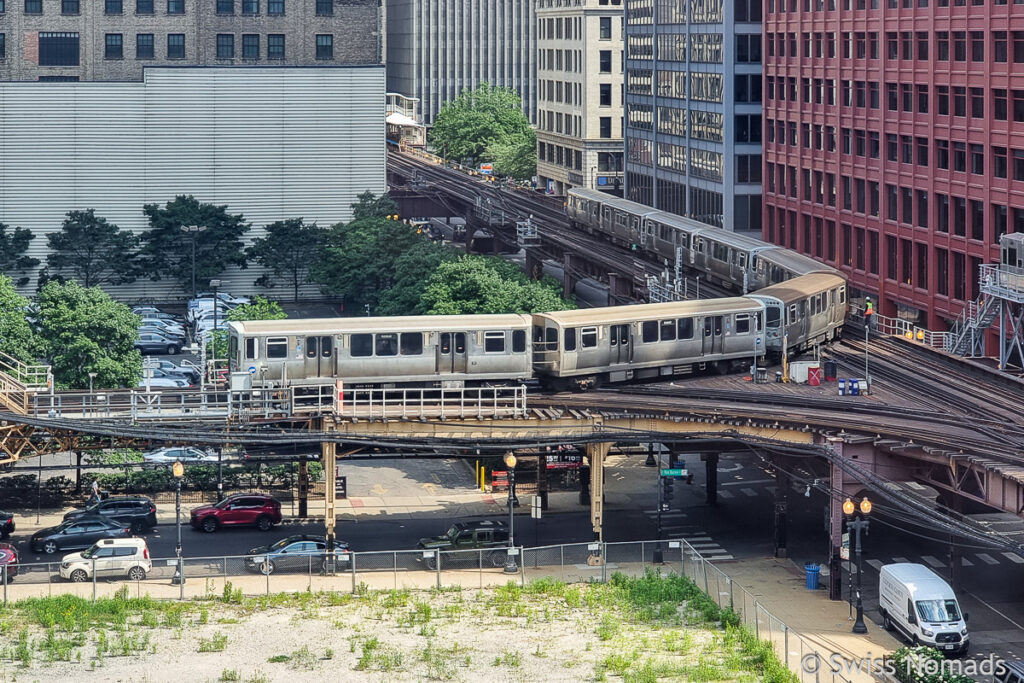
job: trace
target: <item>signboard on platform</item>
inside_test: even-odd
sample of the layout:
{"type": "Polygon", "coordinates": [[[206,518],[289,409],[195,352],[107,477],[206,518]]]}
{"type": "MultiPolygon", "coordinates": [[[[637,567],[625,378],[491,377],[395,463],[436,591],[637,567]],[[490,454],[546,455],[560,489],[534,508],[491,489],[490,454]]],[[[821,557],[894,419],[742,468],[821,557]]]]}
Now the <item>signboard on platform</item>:
{"type": "Polygon", "coordinates": [[[335,500],[342,500],[347,499],[347,478],[340,475],[340,466],[336,466],[335,487],[335,500]]]}
{"type": "Polygon", "coordinates": [[[843,533],[840,551],[840,559],[847,561],[850,559],[850,533],[843,533]]]}
{"type": "Polygon", "coordinates": [[[686,469],[676,468],[662,468],[661,471],[661,477],[685,477],[688,473],[686,469]]]}

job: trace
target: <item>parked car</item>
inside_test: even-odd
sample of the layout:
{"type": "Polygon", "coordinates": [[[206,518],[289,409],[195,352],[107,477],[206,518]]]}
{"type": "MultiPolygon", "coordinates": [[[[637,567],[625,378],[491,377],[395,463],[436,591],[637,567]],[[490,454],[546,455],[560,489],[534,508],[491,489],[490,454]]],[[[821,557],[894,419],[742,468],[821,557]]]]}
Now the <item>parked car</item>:
{"type": "MultiPolygon", "coordinates": [[[[447,551],[443,561],[476,562],[480,556],[478,552],[458,553],[454,551],[476,551],[482,549],[494,549],[485,554],[485,560],[495,567],[505,565],[507,555],[504,551],[508,544],[509,538],[508,530],[504,522],[487,520],[454,523],[443,535],[420,539],[417,545],[417,549],[428,550],[447,551]]],[[[428,569],[437,569],[437,558],[436,553],[434,557],[424,559],[428,569]]]]}
{"type": "MultiPolygon", "coordinates": [[[[327,568],[328,558],[326,539],[322,536],[294,535],[282,539],[271,545],[257,547],[248,551],[245,562],[247,570],[270,575],[276,571],[323,571],[327,568]]],[[[348,543],[335,541],[335,553],[348,551],[348,543]]]]}
{"type": "Polygon", "coordinates": [[[1024,662],[1018,661],[1008,661],[1002,663],[1002,671],[997,671],[994,679],[996,683],[1024,683],[1024,662]]]}
{"type": "Polygon", "coordinates": [[[139,389],[159,389],[163,388],[176,389],[185,389],[189,387],[189,382],[183,378],[174,379],[172,378],[152,378],[148,384],[144,379],[140,381],[136,388],[139,389]]]}
{"type": "Polygon", "coordinates": [[[145,361],[152,364],[158,369],[170,375],[179,375],[188,380],[192,384],[198,384],[200,380],[200,371],[197,366],[187,365],[184,363],[176,363],[170,360],[147,357],[145,361]]]}
{"type": "Polygon", "coordinates": [[[210,451],[204,451],[197,448],[186,446],[173,446],[160,448],[143,453],[144,462],[154,464],[172,464],[177,461],[187,464],[196,463],[215,463],[219,460],[217,454],[210,451]]]}
{"type": "Polygon", "coordinates": [[[0,511],[0,538],[5,539],[13,533],[15,529],[15,523],[14,514],[12,513],[0,511]]]}
{"type": "Polygon", "coordinates": [[[57,526],[42,529],[33,534],[30,540],[30,546],[33,552],[42,552],[48,554],[53,554],[59,551],[87,548],[101,539],[110,538],[125,538],[131,534],[131,529],[127,526],[99,518],[84,519],[67,521],[57,526]]]}
{"type": "Polygon", "coordinates": [[[183,325],[176,322],[155,318],[143,317],[140,325],[140,329],[153,329],[161,331],[168,335],[179,336],[183,337],[187,336],[183,325]]]}
{"type": "Polygon", "coordinates": [[[140,330],[138,338],[134,346],[144,355],[165,353],[168,355],[176,355],[183,346],[183,340],[179,337],[167,335],[152,329],[140,330]]]}
{"type": "Polygon", "coordinates": [[[152,318],[166,320],[173,322],[177,322],[179,317],[162,311],[154,306],[136,306],[131,309],[133,313],[144,318],[152,318]]]}
{"type": "MultiPolygon", "coordinates": [[[[18,574],[19,558],[17,550],[15,546],[9,543],[0,543],[0,569],[6,569],[6,581],[9,582],[18,574]]],[[[2,582],[2,576],[0,576],[0,582],[2,582]]]]}
{"type": "Polygon", "coordinates": [[[141,496],[110,497],[100,502],[84,508],[71,511],[64,515],[65,521],[96,517],[128,526],[134,534],[139,534],[148,531],[157,524],[155,503],[149,498],[141,496]]]}
{"type": "Polygon", "coordinates": [[[231,495],[215,505],[202,506],[191,510],[190,522],[192,527],[210,533],[217,531],[220,527],[237,526],[254,526],[262,531],[267,531],[275,524],[279,524],[282,519],[280,502],[269,495],[253,493],[231,495]]]}
{"type": "Polygon", "coordinates": [[[142,581],[152,569],[152,563],[146,540],[139,538],[126,538],[122,539],[102,539],[84,551],[63,556],[59,572],[61,577],[74,582],[82,582],[92,579],[94,568],[96,577],[125,577],[134,581],[142,581]]]}

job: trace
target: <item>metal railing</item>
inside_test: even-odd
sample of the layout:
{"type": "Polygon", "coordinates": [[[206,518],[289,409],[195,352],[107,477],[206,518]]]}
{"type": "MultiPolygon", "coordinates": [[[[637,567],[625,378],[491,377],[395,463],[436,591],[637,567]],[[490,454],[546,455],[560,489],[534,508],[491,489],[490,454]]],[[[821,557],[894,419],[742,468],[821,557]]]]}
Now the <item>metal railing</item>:
{"type": "Polygon", "coordinates": [[[616,573],[639,577],[652,570],[687,576],[720,607],[732,609],[760,640],[770,642],[778,658],[804,683],[849,683],[848,679],[827,667],[833,653],[805,638],[767,610],[758,600],[686,541],[676,540],[570,544],[511,549],[515,564],[506,566],[508,547],[460,551],[413,550],[372,552],[348,552],[290,557],[264,555],[187,558],[182,559],[183,582],[172,583],[179,566],[176,558],[153,559],[143,578],[97,577],[95,559],[90,567],[66,568],[62,579],[60,562],[17,565],[16,575],[8,576],[6,568],[0,568],[4,604],[20,598],[72,594],[91,599],[110,597],[127,585],[131,595],[170,599],[209,597],[223,594],[226,584],[248,596],[281,592],[314,591],[359,591],[365,588],[426,590],[449,586],[483,588],[503,586],[512,580],[523,585],[535,579],[552,578],[569,583],[605,582],[616,573]],[[805,665],[809,659],[826,663],[815,671],[805,665]]]}
{"type": "Polygon", "coordinates": [[[36,393],[50,389],[52,385],[52,376],[51,367],[47,365],[32,365],[24,363],[6,353],[0,352],[0,403],[15,412],[22,414],[27,413],[31,396],[36,393]]]}
{"type": "Polygon", "coordinates": [[[447,418],[524,417],[526,413],[526,387],[522,385],[496,387],[424,388],[414,389],[346,389],[343,400],[339,402],[338,411],[339,416],[370,419],[387,418],[447,418]]]}
{"type": "Polygon", "coordinates": [[[982,264],[979,271],[979,278],[981,291],[992,296],[1024,304],[1024,268],[1000,264],[982,264]]]}

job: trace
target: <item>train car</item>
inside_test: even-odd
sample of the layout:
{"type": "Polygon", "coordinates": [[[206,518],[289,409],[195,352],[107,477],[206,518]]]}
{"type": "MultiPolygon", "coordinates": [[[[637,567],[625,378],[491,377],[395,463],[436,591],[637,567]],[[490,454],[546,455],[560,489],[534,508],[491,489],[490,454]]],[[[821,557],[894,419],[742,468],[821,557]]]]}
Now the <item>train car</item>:
{"type": "Polygon", "coordinates": [[[810,348],[816,344],[828,342],[840,337],[848,309],[846,281],[842,276],[825,273],[811,273],[760,290],[748,297],[762,302],[765,307],[765,339],[766,351],[780,358],[784,351],[789,355],[794,355],[810,348]]]}
{"type": "Polygon", "coordinates": [[[695,267],[695,253],[692,246],[697,236],[703,232],[715,228],[677,215],[665,212],[658,212],[647,216],[645,230],[646,238],[644,248],[665,259],[668,264],[674,264],[678,258],[685,267],[695,267]]]}
{"type": "Polygon", "coordinates": [[[805,274],[816,273],[823,273],[840,276],[840,271],[810,257],[786,248],[776,248],[761,252],[756,256],[751,289],[755,289],[775,285],[805,274]]]}
{"type": "Polygon", "coordinates": [[[534,369],[539,379],[546,384],[559,388],[589,388],[603,382],[619,382],[691,373],[709,366],[725,371],[738,359],[753,359],[765,305],[759,300],[737,297],[725,299],[648,304],[534,314],[534,369]]]}
{"type": "Polygon", "coordinates": [[[736,292],[743,293],[755,289],[754,268],[755,259],[762,253],[780,248],[746,235],[710,227],[697,236],[694,247],[694,257],[691,262],[691,267],[703,271],[709,279],[719,282],[736,292]]]}
{"type": "Polygon", "coordinates": [[[230,371],[250,371],[258,379],[292,385],[333,383],[336,378],[356,386],[458,387],[526,381],[532,377],[530,333],[532,318],[528,315],[469,315],[465,316],[412,316],[228,322],[230,371]]]}
{"type": "Polygon", "coordinates": [[[602,192],[583,188],[574,188],[568,194],[566,202],[566,212],[574,227],[592,233],[600,225],[601,207],[608,194],[602,192]]]}

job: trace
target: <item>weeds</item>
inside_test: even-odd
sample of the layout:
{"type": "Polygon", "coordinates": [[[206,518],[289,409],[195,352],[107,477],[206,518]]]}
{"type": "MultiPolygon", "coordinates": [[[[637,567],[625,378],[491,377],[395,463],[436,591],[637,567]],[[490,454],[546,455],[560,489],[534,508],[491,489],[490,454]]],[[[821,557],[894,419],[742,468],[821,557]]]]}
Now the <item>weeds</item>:
{"type": "Polygon", "coordinates": [[[495,657],[492,663],[492,665],[496,667],[501,666],[506,666],[510,668],[518,668],[521,664],[521,654],[517,651],[504,650],[501,655],[495,657]]]}
{"type": "Polygon", "coordinates": [[[439,648],[428,642],[424,649],[420,651],[419,658],[426,666],[426,675],[429,680],[451,680],[456,678],[459,667],[469,667],[472,658],[457,643],[451,648],[439,648]]]}
{"type": "Polygon", "coordinates": [[[268,660],[269,663],[286,663],[291,660],[291,656],[287,654],[279,654],[271,656],[268,660]]]}
{"type": "Polygon", "coordinates": [[[305,644],[303,647],[292,652],[289,658],[290,667],[297,670],[312,670],[317,667],[318,661],[316,657],[305,644]]]}
{"type": "Polygon", "coordinates": [[[224,682],[237,682],[241,681],[241,677],[240,673],[236,670],[232,669],[223,669],[220,676],[219,681],[224,682]]]}
{"type": "Polygon", "coordinates": [[[385,672],[396,671],[402,669],[403,657],[401,652],[394,648],[381,644],[377,637],[372,637],[363,641],[361,654],[354,668],[360,671],[375,670],[385,672]]]}
{"type": "Polygon", "coordinates": [[[226,635],[220,632],[215,632],[210,639],[200,638],[198,650],[200,653],[215,652],[220,652],[225,649],[228,639],[226,635]]]}
{"type": "Polygon", "coordinates": [[[599,625],[595,631],[600,641],[606,641],[610,640],[618,634],[620,629],[620,623],[613,615],[606,613],[602,615],[599,625]]]}

